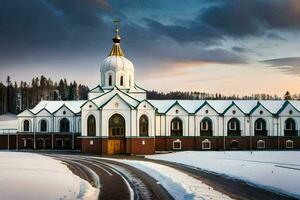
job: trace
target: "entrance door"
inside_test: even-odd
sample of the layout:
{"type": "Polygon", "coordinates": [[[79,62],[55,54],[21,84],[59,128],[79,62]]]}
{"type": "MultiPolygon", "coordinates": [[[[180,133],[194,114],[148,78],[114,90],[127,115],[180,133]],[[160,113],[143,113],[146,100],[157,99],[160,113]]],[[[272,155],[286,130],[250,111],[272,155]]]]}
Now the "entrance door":
{"type": "Polygon", "coordinates": [[[125,149],[124,151],[122,147],[123,141],[124,140],[120,140],[116,139],[117,140],[112,139],[110,140],[108,140],[108,155],[122,154],[125,153],[125,149]]]}
{"type": "Polygon", "coordinates": [[[125,119],[119,114],[114,114],[109,120],[109,132],[108,149],[108,153],[109,155],[120,154],[124,154],[125,152],[125,143],[126,145],[125,138],[125,119]]]}

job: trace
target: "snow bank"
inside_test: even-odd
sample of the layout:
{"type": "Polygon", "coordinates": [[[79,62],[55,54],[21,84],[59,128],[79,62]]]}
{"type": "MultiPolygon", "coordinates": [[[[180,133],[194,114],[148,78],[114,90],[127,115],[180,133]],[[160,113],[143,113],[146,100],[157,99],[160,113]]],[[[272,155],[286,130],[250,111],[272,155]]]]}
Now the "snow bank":
{"type": "Polygon", "coordinates": [[[297,198],[300,198],[300,192],[299,188],[300,182],[300,151],[254,151],[252,154],[248,151],[236,151],[232,152],[228,151],[224,152],[192,152],[188,151],[186,152],[181,152],[168,154],[154,155],[148,156],[146,158],[170,161],[185,164],[220,174],[234,178],[243,180],[251,184],[257,185],[264,188],[275,191],[291,195],[297,198]]]}
{"type": "Polygon", "coordinates": [[[97,198],[98,190],[94,188],[86,181],[73,174],[67,167],[58,161],[48,157],[30,153],[0,152],[0,199],[12,200],[23,199],[39,200],[44,199],[44,200],[51,199],[93,199],[97,198]]]}
{"type": "Polygon", "coordinates": [[[174,199],[186,199],[184,200],[193,199],[203,199],[218,200],[223,199],[221,200],[231,199],[230,197],[215,190],[209,186],[194,178],[177,170],[170,167],[150,162],[143,161],[123,160],[115,160],[115,161],[124,163],[132,166],[145,172],[155,179],[160,184],[165,188],[174,199]]]}

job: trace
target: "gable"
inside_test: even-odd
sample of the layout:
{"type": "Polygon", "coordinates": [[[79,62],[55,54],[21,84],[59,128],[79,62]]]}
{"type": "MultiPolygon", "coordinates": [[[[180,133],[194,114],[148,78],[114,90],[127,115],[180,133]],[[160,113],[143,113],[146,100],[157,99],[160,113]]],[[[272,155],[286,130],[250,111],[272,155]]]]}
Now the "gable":
{"type": "Polygon", "coordinates": [[[188,115],[188,112],[184,109],[183,108],[181,105],[175,102],[168,110],[166,113],[166,114],[171,115],[188,115]]]}
{"type": "Polygon", "coordinates": [[[107,102],[103,105],[102,109],[117,109],[115,110],[122,109],[120,110],[125,109],[131,109],[131,108],[130,104],[124,101],[119,95],[116,95],[107,102]]]}
{"type": "Polygon", "coordinates": [[[214,115],[218,115],[218,114],[210,105],[206,103],[206,104],[201,107],[200,108],[196,113],[196,115],[201,115],[206,116],[204,115],[209,116],[214,115]]]}
{"type": "Polygon", "coordinates": [[[88,110],[97,110],[98,108],[94,102],[92,101],[88,101],[85,103],[84,104],[81,108],[81,109],[88,110]]]}
{"type": "Polygon", "coordinates": [[[143,101],[139,104],[137,108],[140,110],[151,110],[155,109],[155,107],[147,101],[145,100],[143,101]]]}
{"type": "Polygon", "coordinates": [[[25,110],[17,115],[19,117],[26,117],[33,116],[33,113],[31,112],[27,109],[28,110],[25,110]]]}
{"type": "Polygon", "coordinates": [[[244,113],[240,110],[239,106],[238,108],[235,104],[233,104],[225,110],[224,115],[227,116],[244,116],[244,113]]]}
{"type": "Polygon", "coordinates": [[[251,111],[251,115],[254,116],[272,116],[272,113],[263,106],[260,104],[258,106],[251,111]]]}
{"type": "Polygon", "coordinates": [[[36,114],[36,116],[51,116],[51,114],[48,110],[44,109],[41,110],[41,111],[36,114]]]}
{"type": "Polygon", "coordinates": [[[74,113],[66,106],[65,105],[61,106],[57,111],[55,111],[54,115],[57,116],[74,116],[74,113]]]}
{"type": "Polygon", "coordinates": [[[290,103],[288,101],[286,105],[279,113],[280,116],[299,116],[300,114],[300,112],[290,103]]]}

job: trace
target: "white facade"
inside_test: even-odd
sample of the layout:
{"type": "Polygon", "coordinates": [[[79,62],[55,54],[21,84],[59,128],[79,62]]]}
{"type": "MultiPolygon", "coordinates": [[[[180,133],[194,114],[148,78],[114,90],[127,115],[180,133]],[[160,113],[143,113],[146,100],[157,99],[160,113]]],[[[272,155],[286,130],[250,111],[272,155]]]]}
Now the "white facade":
{"type": "Polygon", "coordinates": [[[64,122],[64,128],[63,132],[74,133],[79,133],[83,136],[89,136],[88,131],[88,120],[89,116],[94,116],[96,127],[95,133],[92,137],[109,137],[109,120],[115,114],[122,116],[125,121],[125,137],[129,138],[134,137],[140,137],[140,122],[141,116],[146,116],[148,122],[147,137],[171,136],[192,137],[205,135],[222,137],[225,136],[255,136],[258,132],[264,136],[285,136],[285,133],[293,134],[299,136],[300,114],[300,101],[264,100],[260,101],[256,100],[210,100],[206,101],[202,100],[146,100],[146,91],[135,84],[134,75],[134,64],[124,56],[120,46],[120,38],[117,30],[114,39],[114,45],[110,54],[103,62],[100,69],[100,81],[98,86],[90,90],[87,101],[42,101],[33,109],[24,111],[18,115],[18,132],[23,133],[57,133],[62,132],[62,120],[67,121],[68,128],[64,122]],[[257,119],[260,123],[256,124],[257,119]]]}

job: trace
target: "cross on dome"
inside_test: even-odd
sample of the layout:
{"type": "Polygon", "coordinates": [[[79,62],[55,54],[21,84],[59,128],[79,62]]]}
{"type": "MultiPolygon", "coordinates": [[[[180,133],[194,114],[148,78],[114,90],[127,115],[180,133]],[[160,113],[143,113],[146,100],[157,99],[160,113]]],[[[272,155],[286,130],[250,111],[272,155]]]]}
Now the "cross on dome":
{"type": "Polygon", "coordinates": [[[120,20],[113,20],[113,22],[115,25],[115,37],[114,35],[113,40],[114,44],[110,53],[109,56],[124,56],[123,50],[122,50],[120,45],[121,39],[119,32],[120,20]]]}

